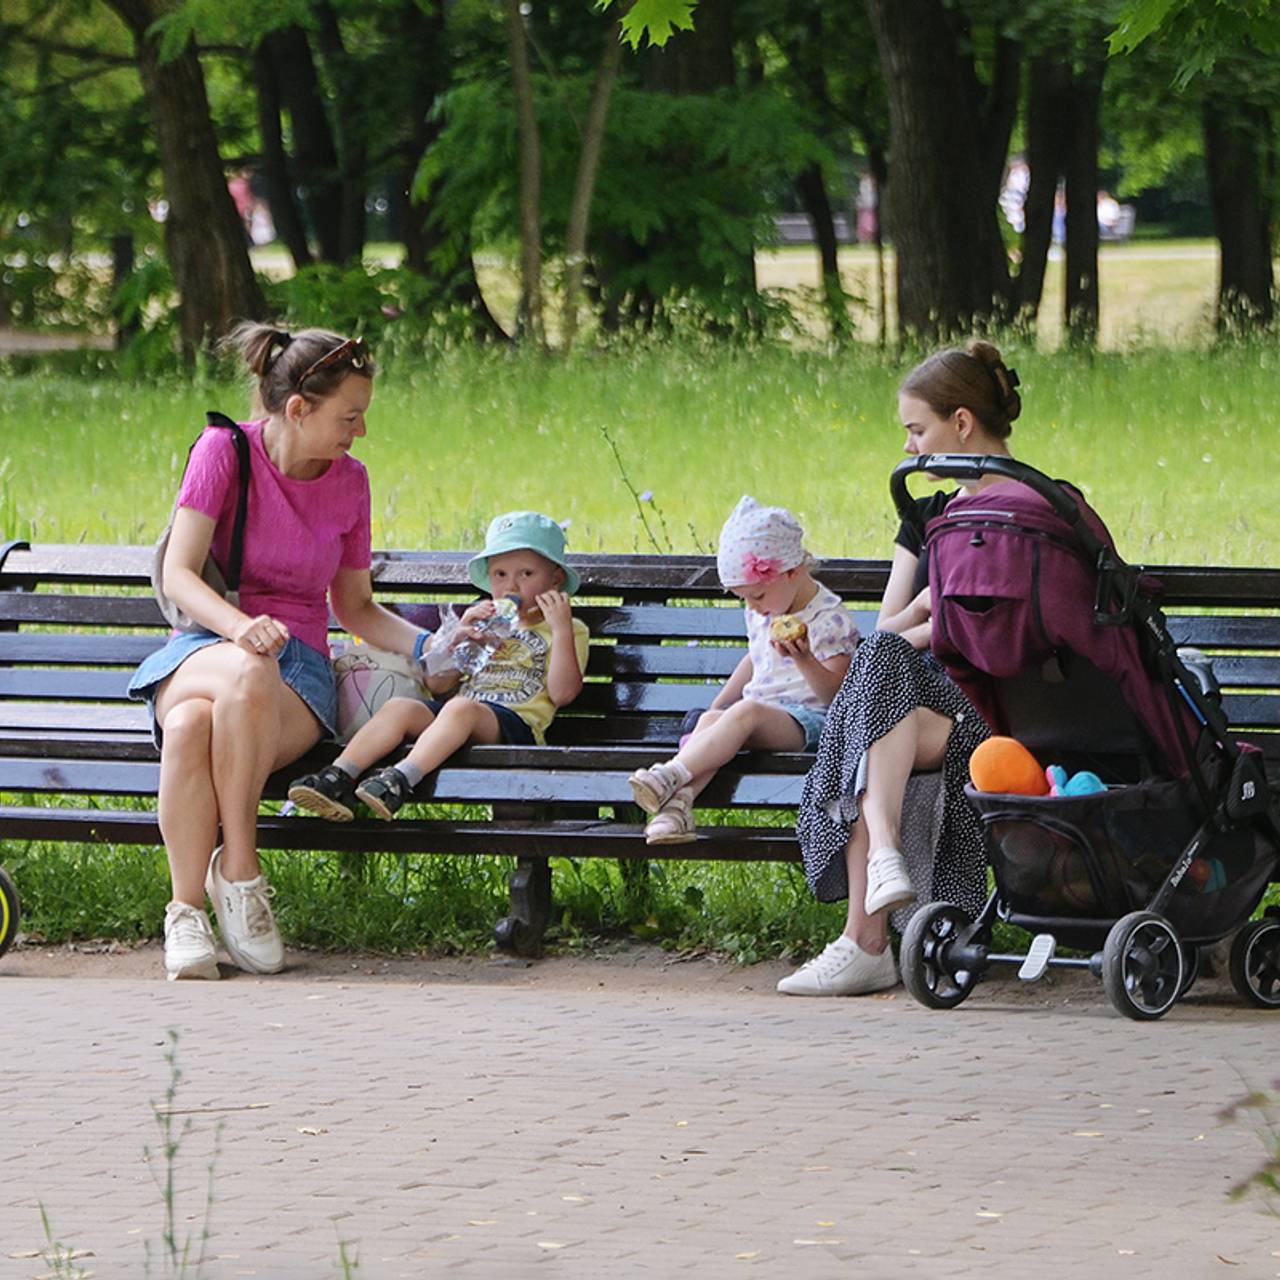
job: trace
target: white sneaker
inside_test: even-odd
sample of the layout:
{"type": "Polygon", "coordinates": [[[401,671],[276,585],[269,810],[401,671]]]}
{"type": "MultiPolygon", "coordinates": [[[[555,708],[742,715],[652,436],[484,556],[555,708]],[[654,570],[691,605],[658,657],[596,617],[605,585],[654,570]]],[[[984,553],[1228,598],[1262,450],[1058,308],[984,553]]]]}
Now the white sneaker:
{"type": "Polygon", "coordinates": [[[237,967],[251,972],[265,974],[278,972],[284,966],[284,949],[270,906],[274,891],[261,875],[251,880],[231,882],[220,876],[219,865],[222,849],[220,845],[213,853],[206,881],[206,890],[213,903],[223,943],[237,967]]]}
{"type": "Polygon", "coordinates": [[[220,979],[211,925],[205,912],[186,903],[170,902],[166,909],[164,925],[164,961],[168,980],[187,979],[220,979]]]}
{"type": "Polygon", "coordinates": [[[917,895],[911,883],[903,856],[898,850],[885,846],[869,856],[867,868],[867,887],[864,905],[866,915],[873,915],[882,910],[896,908],[913,902],[917,895]]]}
{"type": "Polygon", "coordinates": [[[892,949],[887,946],[879,956],[864,951],[849,937],[842,935],[826,947],[824,951],[793,973],[777,982],[777,990],[784,994],[806,996],[838,996],[866,994],[895,986],[899,979],[892,949]]]}

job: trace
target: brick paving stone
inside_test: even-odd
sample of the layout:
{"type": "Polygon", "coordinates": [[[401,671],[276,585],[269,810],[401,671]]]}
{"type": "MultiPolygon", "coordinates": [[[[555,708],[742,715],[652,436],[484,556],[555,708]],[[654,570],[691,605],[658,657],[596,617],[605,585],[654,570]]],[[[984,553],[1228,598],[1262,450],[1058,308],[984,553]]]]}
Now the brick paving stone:
{"type": "Polygon", "coordinates": [[[149,1105],[165,1096],[167,1031],[179,1032],[178,1123],[190,1124],[176,1164],[180,1232],[200,1230],[209,1164],[216,1170],[206,1277],[317,1280],[341,1275],[339,1241],[358,1251],[361,1280],[433,1276],[616,1280],[696,1269],[700,1277],[1022,1277],[1028,1274],[1123,1280],[1280,1277],[1280,1223],[1257,1201],[1228,1201],[1227,1188],[1260,1161],[1263,1150],[1246,1126],[1220,1124],[1215,1113],[1231,1097],[1275,1077],[1280,1022],[1207,984],[1159,1024],[1135,1024],[1113,1014],[1096,984],[1078,983],[1053,1008],[1029,1007],[992,982],[953,1013],[923,1011],[899,989],[891,999],[804,1001],[743,989],[726,970],[722,990],[564,990],[427,980],[415,985],[294,978],[169,985],[155,980],[0,978],[12,1038],[0,1069],[0,1107],[9,1173],[0,1196],[0,1280],[30,1280],[50,1267],[21,1253],[42,1249],[41,1204],[61,1241],[94,1254],[76,1262],[99,1279],[144,1275],[146,1246],[161,1247],[160,1135],[149,1105]]]}

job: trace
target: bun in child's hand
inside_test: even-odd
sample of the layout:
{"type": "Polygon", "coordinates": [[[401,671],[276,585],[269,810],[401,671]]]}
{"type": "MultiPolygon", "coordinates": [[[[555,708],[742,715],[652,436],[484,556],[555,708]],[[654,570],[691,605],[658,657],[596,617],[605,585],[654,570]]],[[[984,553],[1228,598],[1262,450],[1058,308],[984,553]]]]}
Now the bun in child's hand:
{"type": "Polygon", "coordinates": [[[792,614],[783,614],[773,618],[771,622],[771,637],[775,642],[782,643],[793,642],[805,639],[808,633],[807,624],[796,616],[792,614]]]}

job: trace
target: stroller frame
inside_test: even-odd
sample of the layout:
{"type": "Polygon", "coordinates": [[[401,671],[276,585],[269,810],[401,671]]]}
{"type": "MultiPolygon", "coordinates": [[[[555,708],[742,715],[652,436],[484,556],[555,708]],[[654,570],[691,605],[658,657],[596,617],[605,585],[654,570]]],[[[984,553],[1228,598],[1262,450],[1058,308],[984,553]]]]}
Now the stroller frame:
{"type": "MultiPolygon", "coordinates": [[[[954,904],[938,901],[923,906],[913,916],[901,941],[903,981],[916,999],[930,1008],[953,1008],[967,997],[992,963],[1018,963],[1020,978],[1034,982],[1052,965],[1086,969],[1102,979],[1109,1000],[1120,1013],[1140,1021],[1160,1018],[1191,987],[1199,967],[1199,945],[1224,936],[1249,918],[1276,871],[1280,818],[1259,754],[1237,742],[1229,730],[1207,665],[1184,662],[1140,570],[1126,563],[1091,529],[1075,499],[1047,475],[1005,456],[934,454],[904,460],[892,472],[890,489],[901,518],[920,528],[921,516],[907,489],[908,478],[921,471],[942,478],[971,481],[991,476],[1024,484],[1052,507],[1096,570],[1094,626],[1133,625],[1149,669],[1167,693],[1186,774],[1203,818],[1141,907],[1118,916],[1039,915],[1013,909],[1001,884],[1001,859],[991,857],[997,885],[975,921],[954,904]],[[1197,856],[1215,837],[1248,828],[1270,842],[1270,868],[1257,861],[1255,879],[1266,873],[1255,893],[1250,881],[1242,917],[1212,920],[1183,937],[1169,918],[1170,904],[1197,856]],[[997,953],[991,949],[993,926],[998,919],[1017,925],[1035,934],[1027,953],[997,953]],[[1199,726],[1201,741],[1212,748],[1218,777],[1212,778],[1185,727],[1184,707],[1199,726]],[[1080,957],[1057,956],[1058,937],[1089,953],[1080,957]]],[[[1239,929],[1232,946],[1230,972],[1235,988],[1255,1005],[1280,1009],[1280,909],[1270,908],[1266,916],[1239,929]]],[[[979,794],[969,787],[970,800],[982,812],[979,794]]],[[[984,816],[984,830],[1000,815],[984,816]]]]}

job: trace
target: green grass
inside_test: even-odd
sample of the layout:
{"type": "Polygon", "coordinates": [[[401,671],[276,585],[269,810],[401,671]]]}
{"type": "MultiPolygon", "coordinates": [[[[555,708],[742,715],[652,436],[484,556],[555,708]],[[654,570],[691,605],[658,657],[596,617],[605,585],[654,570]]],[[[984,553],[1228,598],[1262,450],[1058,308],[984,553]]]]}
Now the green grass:
{"type": "MultiPolygon", "coordinates": [[[[635,489],[651,492],[662,526],[650,517],[663,550],[707,549],[724,517],[744,490],[797,510],[817,555],[887,556],[895,522],[887,497],[887,474],[902,449],[893,393],[907,362],[774,348],[679,350],[658,347],[562,362],[465,350],[393,368],[378,382],[367,438],[356,449],[372,472],[375,545],[474,547],[493,513],[529,506],[568,520],[572,551],[654,550],[602,432],[609,431],[635,489]]],[[[1025,410],[1011,441],[1019,458],[1080,484],[1106,518],[1130,559],[1234,564],[1269,563],[1280,543],[1280,513],[1269,472],[1276,445],[1280,354],[1263,344],[1212,351],[1147,350],[1087,357],[1005,348],[1022,376],[1025,410]]],[[[207,406],[247,414],[247,390],[232,383],[129,383],[111,378],[43,374],[0,379],[0,531],[27,533],[43,541],[149,541],[164,524],[189,444],[207,406]]]]}
{"type": "MultiPolygon", "coordinates": [[[[506,508],[538,507],[565,521],[574,551],[707,550],[742,492],[796,509],[817,555],[887,557],[894,532],[886,478],[903,444],[895,413],[895,387],[908,365],[864,350],[837,356],[814,350],[655,345],[559,360],[462,350],[392,365],[379,380],[367,438],[357,450],[372,472],[375,546],[474,548],[490,516],[506,508]],[[609,433],[635,491],[651,491],[647,530],[604,433],[609,433]]],[[[1212,351],[1145,348],[1091,357],[1005,346],[1020,372],[1026,409],[1011,441],[1019,458],[1079,484],[1108,521],[1125,556],[1150,563],[1276,564],[1280,529],[1274,482],[1280,354],[1261,343],[1212,351]]],[[[187,450],[207,407],[246,414],[246,386],[216,381],[139,383],[47,369],[0,378],[0,535],[55,541],[151,541],[166,519],[187,450]]],[[[555,939],[572,946],[596,934],[628,929],[682,946],[712,946],[745,958],[812,949],[839,928],[844,908],[814,904],[796,867],[655,862],[646,880],[625,877],[614,862],[557,863],[555,939]]],[[[266,853],[286,935],[295,943],[396,949],[481,947],[505,905],[505,861],[493,859],[375,857],[361,869],[335,855],[266,853]]],[[[51,938],[154,935],[168,894],[163,855],[154,849],[9,845],[2,852],[24,895],[27,927],[51,938]]]]}

